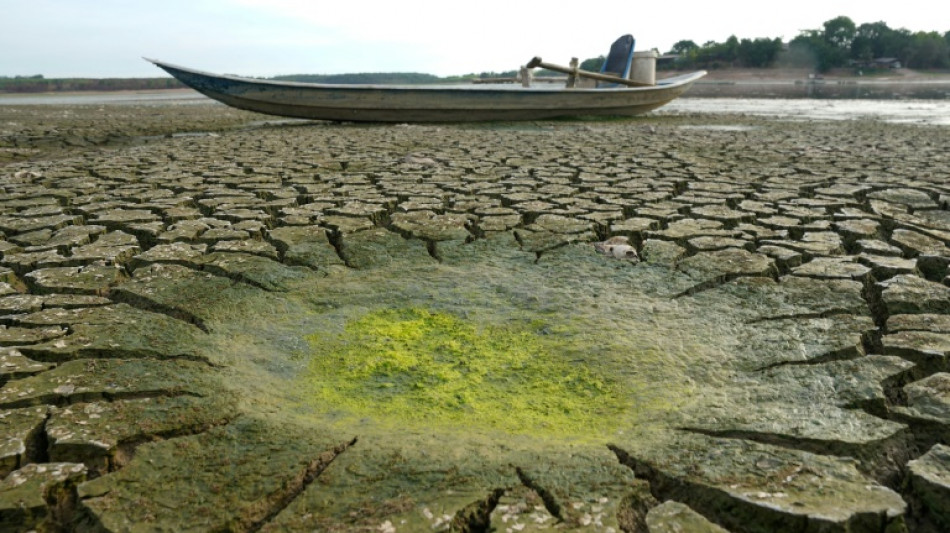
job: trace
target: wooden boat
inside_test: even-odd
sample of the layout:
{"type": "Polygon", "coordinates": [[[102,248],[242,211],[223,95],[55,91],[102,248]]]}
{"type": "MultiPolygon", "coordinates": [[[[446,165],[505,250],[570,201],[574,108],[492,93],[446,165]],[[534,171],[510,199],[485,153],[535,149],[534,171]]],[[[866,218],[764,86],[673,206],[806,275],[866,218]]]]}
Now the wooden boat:
{"type": "MultiPolygon", "coordinates": [[[[229,75],[216,75],[155,60],[147,59],[185,84],[211,98],[233,107],[278,116],[337,121],[403,122],[505,121],[590,116],[630,116],[645,113],[670,102],[682,94],[697,80],[705,75],[704,71],[664,79],[648,85],[582,71],[576,68],[558,67],[576,76],[604,79],[625,85],[619,87],[601,88],[578,88],[508,85],[359,85],[301,83],[246,78],[229,75]]],[[[534,58],[534,66],[555,67],[534,58]]]]}

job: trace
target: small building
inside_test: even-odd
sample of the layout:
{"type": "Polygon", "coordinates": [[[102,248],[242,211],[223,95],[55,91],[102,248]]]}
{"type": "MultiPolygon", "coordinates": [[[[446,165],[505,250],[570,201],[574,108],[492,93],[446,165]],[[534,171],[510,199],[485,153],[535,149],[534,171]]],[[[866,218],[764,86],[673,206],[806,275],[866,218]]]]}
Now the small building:
{"type": "Polygon", "coordinates": [[[898,58],[891,58],[886,57],[882,58],[877,58],[869,60],[850,60],[849,65],[856,68],[879,69],[898,69],[902,68],[902,64],[898,58]]]}
{"type": "Polygon", "coordinates": [[[897,58],[877,58],[873,60],[873,65],[877,68],[883,68],[898,69],[902,68],[901,61],[897,58]]]}

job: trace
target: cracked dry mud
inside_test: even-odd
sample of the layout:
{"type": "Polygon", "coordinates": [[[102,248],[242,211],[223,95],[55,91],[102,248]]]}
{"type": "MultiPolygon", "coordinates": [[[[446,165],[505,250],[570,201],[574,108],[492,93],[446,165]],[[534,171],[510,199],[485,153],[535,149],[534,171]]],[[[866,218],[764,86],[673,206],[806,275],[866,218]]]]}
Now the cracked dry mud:
{"type": "Polygon", "coordinates": [[[734,116],[657,115],[622,121],[422,126],[362,126],[320,123],[259,124],[261,117],[212,105],[0,108],[0,450],[0,530],[149,531],[537,531],[938,531],[950,529],[950,150],[945,129],[868,122],[790,122],[734,116]],[[597,253],[594,242],[625,236],[640,256],[640,263],[597,253]]]}

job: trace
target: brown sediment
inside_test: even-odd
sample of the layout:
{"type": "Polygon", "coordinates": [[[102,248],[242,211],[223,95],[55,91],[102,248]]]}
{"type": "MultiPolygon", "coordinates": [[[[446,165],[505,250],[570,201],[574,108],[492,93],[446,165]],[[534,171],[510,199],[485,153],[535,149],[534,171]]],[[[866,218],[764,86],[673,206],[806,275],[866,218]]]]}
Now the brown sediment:
{"type": "Polygon", "coordinates": [[[928,531],[948,528],[950,321],[950,158],[945,128],[874,122],[791,122],[762,118],[667,114],[625,120],[382,126],[302,122],[262,123],[265,118],[214,104],[0,107],[0,467],[0,528],[102,530],[144,527],[247,531],[468,530],[695,528],[712,531],[928,531]],[[595,243],[621,243],[635,253],[598,254],[595,243]]]}

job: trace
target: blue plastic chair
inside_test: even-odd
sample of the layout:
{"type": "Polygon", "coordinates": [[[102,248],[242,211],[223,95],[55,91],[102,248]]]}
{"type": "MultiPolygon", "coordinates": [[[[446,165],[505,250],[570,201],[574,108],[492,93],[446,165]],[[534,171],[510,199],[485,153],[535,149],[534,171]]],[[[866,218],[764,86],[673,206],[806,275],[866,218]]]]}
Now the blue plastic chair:
{"type": "MultiPolygon", "coordinates": [[[[630,73],[634,52],[635,39],[632,35],[628,34],[619,38],[611,45],[609,53],[601,68],[600,73],[619,77],[627,79],[630,73]]],[[[605,87],[614,87],[621,86],[621,84],[606,82],[598,82],[596,87],[600,88],[605,87]]]]}

